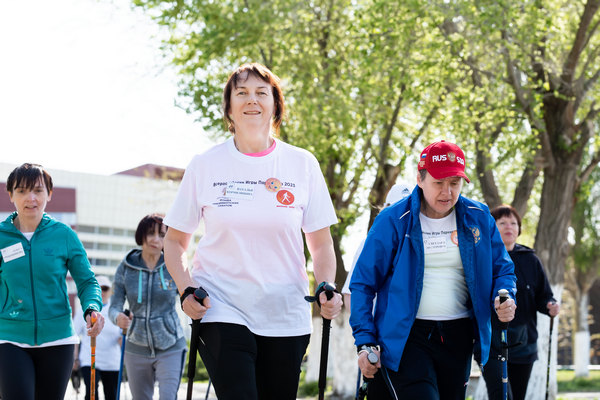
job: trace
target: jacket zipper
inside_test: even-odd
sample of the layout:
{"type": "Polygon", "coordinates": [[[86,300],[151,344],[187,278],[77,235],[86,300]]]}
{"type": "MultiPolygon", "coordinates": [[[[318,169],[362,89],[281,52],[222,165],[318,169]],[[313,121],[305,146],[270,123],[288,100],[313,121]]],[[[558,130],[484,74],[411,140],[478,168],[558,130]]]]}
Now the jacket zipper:
{"type": "Polygon", "coordinates": [[[28,240],[29,246],[29,263],[30,281],[32,301],[33,306],[34,318],[34,344],[38,346],[38,325],[37,310],[35,294],[34,282],[33,269],[32,254],[33,252],[32,245],[33,235],[29,242],[28,240]]]}
{"type": "Polygon", "coordinates": [[[150,313],[152,297],[151,294],[154,275],[151,270],[148,274],[147,290],[148,302],[147,300],[146,319],[146,330],[148,337],[148,342],[150,346],[151,352],[151,357],[155,357],[155,351],[154,347],[151,333],[150,328],[150,313]]]}

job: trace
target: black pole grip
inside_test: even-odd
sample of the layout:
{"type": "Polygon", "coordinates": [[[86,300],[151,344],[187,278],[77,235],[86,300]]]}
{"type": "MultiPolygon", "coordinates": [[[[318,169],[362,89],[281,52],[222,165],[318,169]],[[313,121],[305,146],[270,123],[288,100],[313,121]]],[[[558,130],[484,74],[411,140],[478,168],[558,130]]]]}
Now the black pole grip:
{"type": "MultiPolygon", "coordinates": [[[[500,304],[504,303],[509,298],[509,294],[508,290],[504,289],[500,289],[499,291],[498,289],[498,293],[500,304]]],[[[508,327],[508,322],[504,322],[500,321],[501,329],[506,330],[508,327]]]]}
{"type": "Polygon", "coordinates": [[[195,300],[202,304],[203,304],[203,300],[208,296],[208,293],[201,287],[200,287],[196,289],[193,294],[195,300]]]}

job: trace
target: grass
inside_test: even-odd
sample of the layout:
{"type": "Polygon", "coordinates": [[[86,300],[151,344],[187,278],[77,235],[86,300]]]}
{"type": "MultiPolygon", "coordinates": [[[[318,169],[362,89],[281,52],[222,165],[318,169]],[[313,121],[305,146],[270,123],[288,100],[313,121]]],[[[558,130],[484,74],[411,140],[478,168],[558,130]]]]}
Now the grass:
{"type": "Polygon", "coordinates": [[[557,378],[558,392],[600,392],[600,370],[590,370],[588,378],[576,378],[573,370],[559,370],[557,373],[557,378]]]}

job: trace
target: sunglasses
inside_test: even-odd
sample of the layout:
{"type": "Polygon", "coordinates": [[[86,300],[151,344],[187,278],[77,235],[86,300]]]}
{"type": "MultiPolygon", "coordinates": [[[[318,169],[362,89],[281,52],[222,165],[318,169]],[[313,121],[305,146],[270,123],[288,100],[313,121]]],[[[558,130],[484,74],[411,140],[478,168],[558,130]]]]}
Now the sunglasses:
{"type": "Polygon", "coordinates": [[[101,289],[103,291],[109,291],[110,289],[110,287],[104,286],[102,286],[101,289]]]}

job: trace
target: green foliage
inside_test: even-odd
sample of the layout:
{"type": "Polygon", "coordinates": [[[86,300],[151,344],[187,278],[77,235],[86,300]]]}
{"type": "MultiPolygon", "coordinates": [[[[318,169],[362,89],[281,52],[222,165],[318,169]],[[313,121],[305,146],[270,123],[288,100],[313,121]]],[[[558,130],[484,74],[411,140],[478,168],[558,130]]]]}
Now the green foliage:
{"type": "Polygon", "coordinates": [[[302,370],[299,383],[298,396],[301,397],[313,397],[317,396],[319,392],[318,385],[318,381],[311,382],[307,382],[305,377],[306,371],[302,370]]]}
{"type": "Polygon", "coordinates": [[[574,370],[558,370],[557,375],[558,393],[571,392],[600,392],[600,371],[594,370],[590,371],[589,377],[583,378],[575,377],[574,370]]]}
{"type": "MultiPolygon", "coordinates": [[[[196,359],[196,369],[194,379],[194,381],[209,381],[209,376],[206,369],[200,356],[198,355],[196,359]]],[[[189,352],[185,363],[183,381],[186,382],[188,381],[187,374],[189,362],[189,352]]],[[[188,344],[188,350],[189,348],[189,342],[188,344]]]]}

